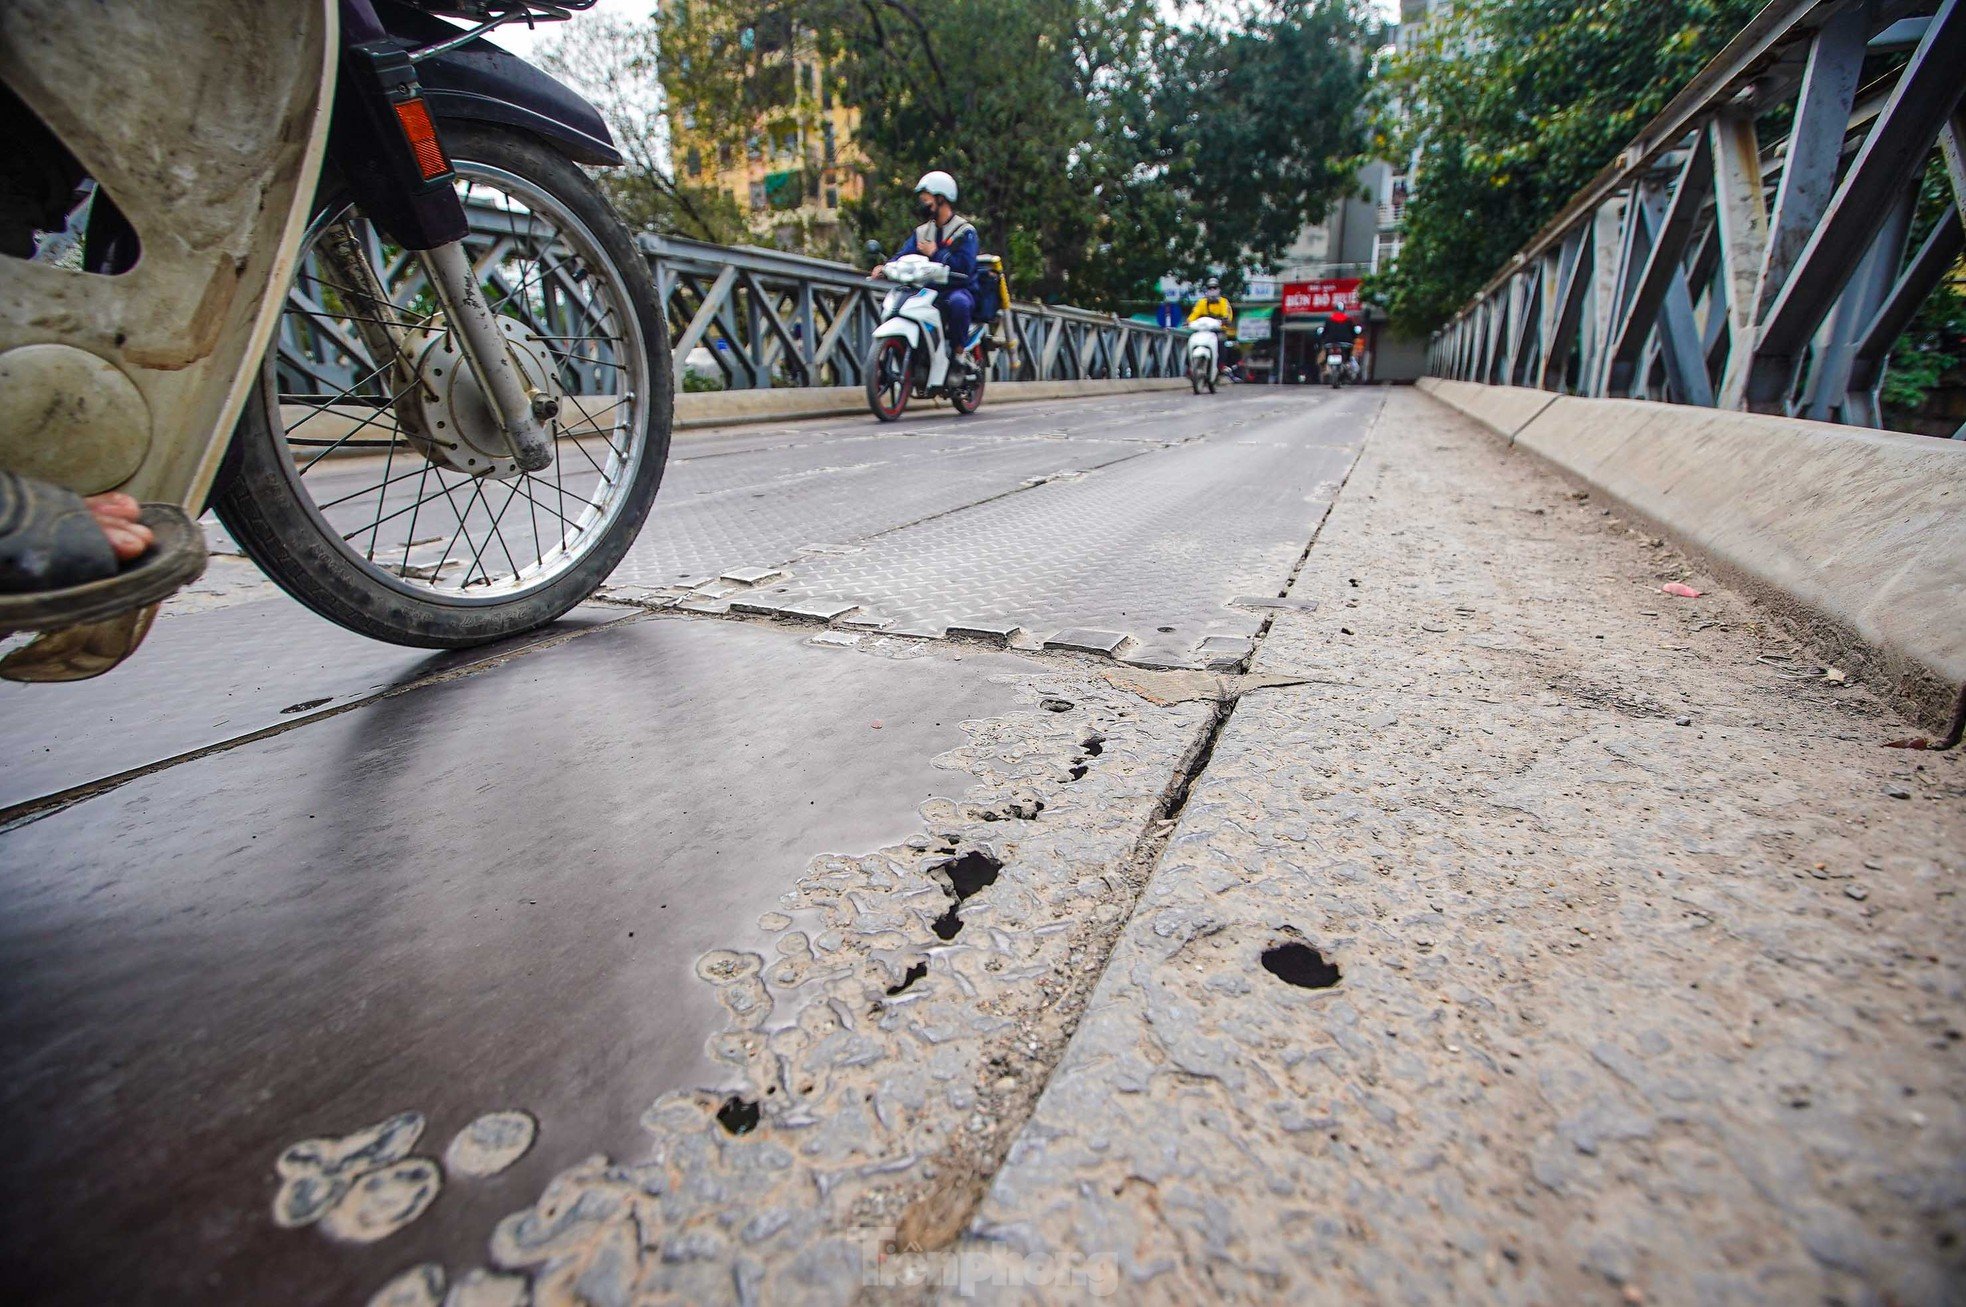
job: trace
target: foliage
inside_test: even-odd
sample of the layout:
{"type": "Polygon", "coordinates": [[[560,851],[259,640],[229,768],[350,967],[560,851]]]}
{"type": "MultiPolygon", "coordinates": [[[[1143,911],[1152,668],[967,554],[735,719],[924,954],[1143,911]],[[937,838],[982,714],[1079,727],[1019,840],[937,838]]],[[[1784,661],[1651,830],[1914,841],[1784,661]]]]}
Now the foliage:
{"type": "Polygon", "coordinates": [[[988,248],[1003,251],[1019,293],[1097,306],[1149,294],[1160,274],[1271,260],[1348,185],[1361,136],[1356,109],[1363,90],[1362,13],[1350,0],[1260,0],[1225,20],[1214,6],[1192,6],[1204,21],[1185,27],[1173,20],[1188,10],[1151,0],[671,0],[656,20],[669,101],[695,136],[738,148],[762,128],[807,126],[815,108],[811,88],[765,83],[794,40],[810,40],[825,60],[832,93],[861,111],[855,141],[864,162],[865,194],[847,213],[860,235],[892,246],[913,223],[911,186],[923,171],[941,167],[959,178],[963,211],[977,222],[988,248]]]}
{"type": "Polygon", "coordinates": [[[657,48],[653,26],[596,15],[566,24],[564,33],[540,54],[541,66],[578,88],[602,112],[626,161],[625,168],[598,170],[596,180],[621,216],[632,226],[724,243],[742,240],[746,225],[732,197],[720,190],[678,183],[670,171],[668,127],[662,115],[663,97],[657,78],[657,48]]]}
{"type": "MultiPolygon", "coordinates": [[[[1936,286],[1892,347],[1880,394],[1884,407],[1914,416],[1951,371],[1966,363],[1966,283],[1956,276],[1936,286]]],[[[1950,207],[1953,198],[1950,183],[1942,158],[1935,152],[1921,181],[1917,205],[1909,233],[1909,250],[1916,251],[1939,221],[1957,221],[1950,207]]]]}
{"type": "Polygon", "coordinates": [[[1080,281],[1093,288],[1088,303],[1151,300],[1154,280],[1167,272],[1194,279],[1219,270],[1232,294],[1239,289],[1245,269],[1273,268],[1306,224],[1316,222],[1352,184],[1364,136],[1358,109],[1366,82],[1364,9],[1336,0],[1281,0],[1247,7],[1232,24],[1156,25],[1145,32],[1131,72],[1102,87],[1098,132],[1084,149],[1086,163],[1097,166],[1100,213],[1080,281]]]}
{"type": "Polygon", "coordinates": [[[1373,154],[1415,163],[1413,197],[1404,208],[1404,244],[1397,266],[1368,289],[1403,330],[1426,333],[1444,321],[1621,149],[1633,134],[1735,34],[1760,5],[1760,0],[1473,0],[1423,26],[1410,48],[1385,60],[1376,73],[1373,154]]]}

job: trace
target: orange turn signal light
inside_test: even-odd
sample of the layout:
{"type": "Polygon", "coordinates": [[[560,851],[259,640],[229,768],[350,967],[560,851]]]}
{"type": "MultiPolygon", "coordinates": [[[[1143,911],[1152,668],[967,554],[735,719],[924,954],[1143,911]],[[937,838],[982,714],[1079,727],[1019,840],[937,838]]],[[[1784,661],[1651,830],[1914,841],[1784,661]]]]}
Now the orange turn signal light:
{"type": "Polygon", "coordinates": [[[424,180],[432,181],[448,175],[452,169],[439,141],[435,127],[424,101],[420,97],[397,101],[394,106],[400,124],[424,180]]]}

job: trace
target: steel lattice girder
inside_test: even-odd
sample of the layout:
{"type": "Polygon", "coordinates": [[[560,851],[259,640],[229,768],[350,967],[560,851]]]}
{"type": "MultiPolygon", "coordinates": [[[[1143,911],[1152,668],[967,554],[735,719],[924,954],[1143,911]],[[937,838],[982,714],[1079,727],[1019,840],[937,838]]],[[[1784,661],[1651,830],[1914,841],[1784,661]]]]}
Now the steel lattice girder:
{"type": "MultiPolygon", "coordinates": [[[[787,385],[858,384],[879,315],[880,300],[895,284],[871,279],[851,265],[754,247],[729,247],[645,233],[638,240],[651,264],[670,326],[677,381],[681,382],[691,350],[707,343],[720,344],[714,355],[727,387],[735,389],[787,385]]],[[[1094,377],[1168,377],[1180,375],[1186,329],[1167,329],[1076,308],[1015,302],[1004,308],[1012,349],[995,354],[993,377],[1002,380],[1055,380],[1094,377]]]]}
{"type": "Polygon", "coordinates": [[[1454,378],[1810,415],[1822,419],[1875,423],[1876,393],[1891,342],[1959,254],[1960,204],[1910,258],[1905,247],[1913,188],[1936,145],[1942,151],[1956,196],[1966,192],[1965,21],[1961,0],[1877,6],[1830,0],[1778,0],[1764,11],[1429,342],[1429,371],[1454,378]],[[1765,147],[1757,121],[1784,107],[1792,109],[1789,135],[1765,147]]]}

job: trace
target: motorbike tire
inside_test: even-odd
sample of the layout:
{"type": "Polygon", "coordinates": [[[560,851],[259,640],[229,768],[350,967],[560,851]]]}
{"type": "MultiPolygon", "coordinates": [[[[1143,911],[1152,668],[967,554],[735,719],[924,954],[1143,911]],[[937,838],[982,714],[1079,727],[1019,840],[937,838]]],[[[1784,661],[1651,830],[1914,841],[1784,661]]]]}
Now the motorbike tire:
{"type": "Polygon", "coordinates": [[[869,356],[866,371],[866,390],[870,408],[880,422],[897,421],[905,412],[912,390],[908,342],[899,337],[891,336],[880,339],[869,356]],[[884,398],[882,380],[890,359],[894,360],[892,366],[897,369],[901,380],[891,407],[884,398]]]}
{"type": "Polygon", "coordinates": [[[1203,381],[1200,373],[1191,367],[1189,371],[1189,376],[1193,393],[1198,396],[1203,392],[1203,381]]]}
{"type": "MultiPolygon", "coordinates": [[[[987,371],[978,373],[973,383],[955,388],[951,393],[951,403],[957,413],[963,416],[971,415],[979,409],[983,401],[987,380],[987,371]]],[[[975,360],[980,367],[987,367],[985,362],[979,354],[975,360]]]]}
{"type": "MultiPolygon", "coordinates": [[[[577,165],[529,134],[471,124],[444,124],[444,142],[453,162],[481,164],[508,172],[549,193],[587,228],[603,257],[615,265],[646,349],[650,396],[642,454],[614,518],[575,564],[548,584],[505,601],[466,603],[416,595],[384,581],[344,554],[289,479],[284,428],[272,420],[265,369],[250,395],[227,453],[223,491],[212,504],[221,521],[254,562],[289,595],[323,617],[357,633],[385,642],[424,648],[463,648],[505,638],[549,624],[587,598],[619,564],[639,533],[659,488],[670,444],[674,381],[666,324],[646,262],[601,192],[577,165]]],[[[315,214],[345,201],[324,187],[315,214]]]]}

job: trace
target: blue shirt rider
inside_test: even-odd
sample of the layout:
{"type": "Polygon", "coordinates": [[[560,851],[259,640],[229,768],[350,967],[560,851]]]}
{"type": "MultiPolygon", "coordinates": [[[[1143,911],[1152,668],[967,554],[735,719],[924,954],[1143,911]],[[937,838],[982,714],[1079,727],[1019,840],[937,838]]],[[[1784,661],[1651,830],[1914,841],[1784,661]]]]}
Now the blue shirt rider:
{"type": "MultiPolygon", "coordinates": [[[[973,225],[954,211],[958,188],[951,174],[939,170],[926,173],[915,187],[921,223],[897,251],[896,258],[917,253],[950,268],[948,283],[938,289],[938,305],[959,365],[968,368],[974,363],[960,351],[969,334],[974,311],[979,237],[973,225]]],[[[871,275],[878,277],[885,271],[885,263],[873,269],[871,275]]]]}

